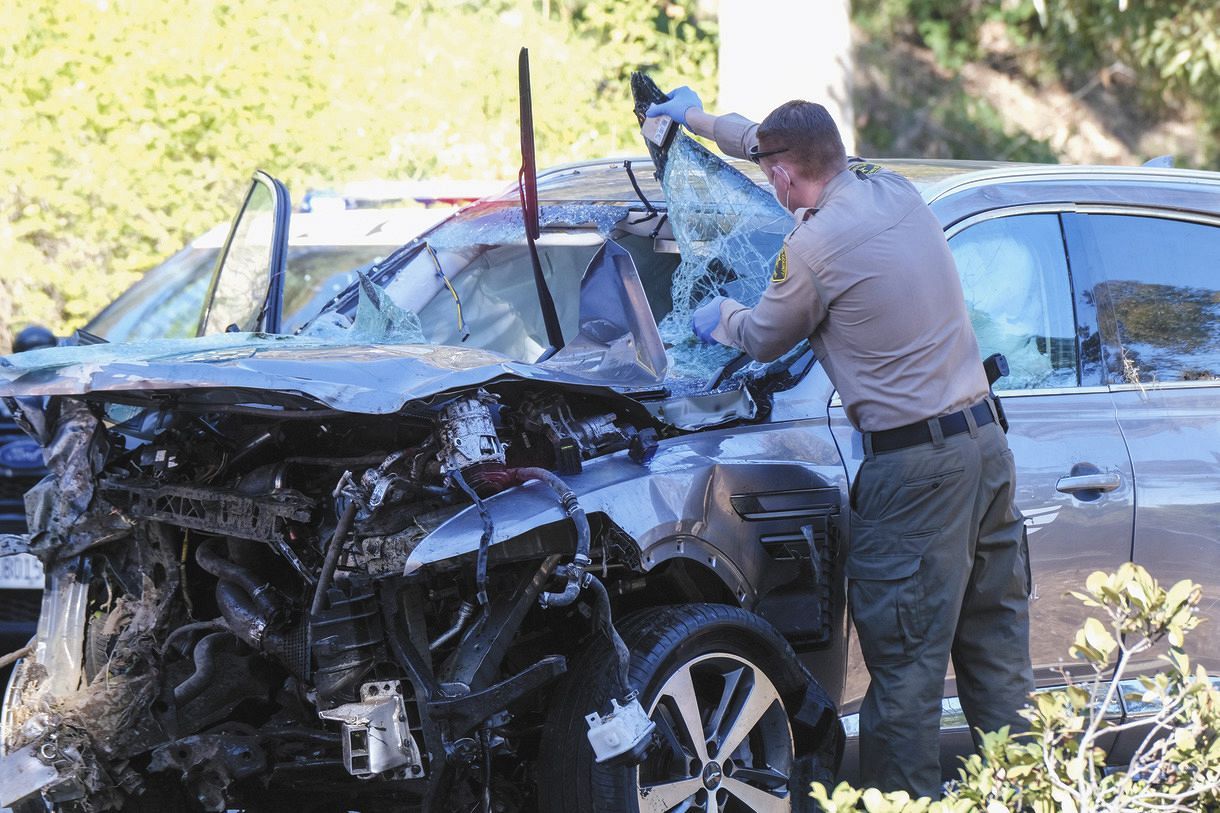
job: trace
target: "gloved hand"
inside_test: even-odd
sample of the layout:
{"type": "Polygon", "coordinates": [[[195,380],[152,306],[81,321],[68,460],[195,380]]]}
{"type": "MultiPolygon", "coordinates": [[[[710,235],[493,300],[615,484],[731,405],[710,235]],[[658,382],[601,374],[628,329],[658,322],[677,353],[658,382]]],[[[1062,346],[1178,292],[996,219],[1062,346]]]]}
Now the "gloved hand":
{"type": "Polygon", "coordinates": [[[703,343],[717,343],[711,334],[719,324],[721,303],[727,298],[723,296],[716,296],[709,300],[694,311],[691,317],[691,330],[703,343]]]}
{"type": "Polygon", "coordinates": [[[654,117],[662,115],[667,115],[680,125],[686,126],[686,114],[689,109],[694,108],[703,109],[702,102],[697,93],[686,86],[682,86],[668,93],[668,101],[651,105],[646,112],[646,117],[654,117]]]}

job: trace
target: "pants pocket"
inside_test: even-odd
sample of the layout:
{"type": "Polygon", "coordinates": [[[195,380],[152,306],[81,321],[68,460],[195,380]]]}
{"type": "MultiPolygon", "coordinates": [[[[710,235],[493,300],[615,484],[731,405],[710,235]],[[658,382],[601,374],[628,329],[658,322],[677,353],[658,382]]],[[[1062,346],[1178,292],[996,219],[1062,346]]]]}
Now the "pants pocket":
{"type": "Polygon", "coordinates": [[[846,565],[849,604],[864,658],[868,665],[902,662],[911,658],[924,638],[924,620],[922,616],[923,592],[919,572],[922,558],[918,553],[849,555],[846,565]]]}

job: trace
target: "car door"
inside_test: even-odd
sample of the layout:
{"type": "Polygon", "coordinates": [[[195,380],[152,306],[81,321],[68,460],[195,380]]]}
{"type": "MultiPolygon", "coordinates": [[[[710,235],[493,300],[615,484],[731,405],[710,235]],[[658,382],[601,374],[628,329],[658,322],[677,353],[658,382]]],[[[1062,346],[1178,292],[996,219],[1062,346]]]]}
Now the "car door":
{"type": "MultiPolygon", "coordinates": [[[[1220,492],[1220,217],[1159,210],[1109,207],[1086,210],[1072,216],[1084,244],[1083,261],[1095,283],[1093,298],[1098,302],[1105,371],[1135,471],[1134,559],[1166,586],[1185,578],[1203,585],[1202,615],[1206,620],[1188,638],[1188,652],[1213,675],[1220,675],[1220,492]]],[[[1137,668],[1160,670],[1154,651],[1137,668]]]]}
{"type": "Polygon", "coordinates": [[[251,185],[222,250],[204,302],[198,335],[235,331],[259,331],[274,333],[279,331],[283,304],[284,274],[287,251],[290,202],[288,193],[282,182],[259,170],[254,176],[251,185]]]}
{"type": "MultiPolygon", "coordinates": [[[[1017,505],[1026,518],[1032,575],[1030,652],[1039,686],[1060,684],[1074,666],[1066,651],[1088,612],[1068,591],[1079,588],[1093,570],[1111,570],[1130,557],[1134,500],[1131,465],[1115,415],[1114,404],[1101,372],[1096,311],[1086,280],[1078,279],[1069,261],[1061,216],[1053,207],[1028,206],[983,213],[955,224],[946,234],[961,276],[967,305],[983,357],[999,351],[1006,355],[1012,372],[995,384],[1010,422],[1008,437],[1017,465],[1017,505]]],[[[957,764],[951,755],[967,753],[972,747],[951,675],[946,690],[942,763],[951,774],[957,764]]],[[[862,457],[858,434],[852,431],[841,408],[831,405],[831,420],[853,478],[862,457]]],[[[851,646],[846,702],[858,701],[868,683],[858,647],[851,646]]]]}

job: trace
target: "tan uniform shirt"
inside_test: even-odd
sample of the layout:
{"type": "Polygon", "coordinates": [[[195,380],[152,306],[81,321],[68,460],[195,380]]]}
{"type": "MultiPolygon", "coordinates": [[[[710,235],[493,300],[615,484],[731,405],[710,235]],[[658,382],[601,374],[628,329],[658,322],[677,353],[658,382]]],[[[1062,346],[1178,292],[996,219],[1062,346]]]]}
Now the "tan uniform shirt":
{"type": "MultiPolygon", "coordinates": [[[[721,302],[721,321],[712,334],[717,341],[742,349],[757,360],[773,360],[807,337],[843,401],[848,418],[861,432],[888,429],[959,410],[982,399],[989,392],[977,343],[968,317],[956,268],[939,223],[914,186],[901,175],[869,165],[867,171],[844,170],[829,181],[815,208],[796,210],[796,226],[786,239],[771,282],[759,303],[751,309],[731,299],[721,302]]],[[[735,114],[718,117],[714,137],[724,152],[742,158],[754,143],[757,125],[735,114]]]]}

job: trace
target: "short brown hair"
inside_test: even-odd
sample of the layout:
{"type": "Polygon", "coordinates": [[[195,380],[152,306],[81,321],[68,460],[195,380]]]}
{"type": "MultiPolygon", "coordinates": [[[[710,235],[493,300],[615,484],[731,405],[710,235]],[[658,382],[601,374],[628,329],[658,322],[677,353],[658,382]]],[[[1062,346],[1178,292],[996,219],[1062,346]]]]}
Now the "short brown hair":
{"type": "Polygon", "coordinates": [[[847,157],[840,133],[833,119],[823,105],[801,100],[792,100],[781,105],[766,116],[757,131],[760,152],[787,147],[790,153],[784,155],[816,180],[828,179],[846,168],[847,157]]]}

